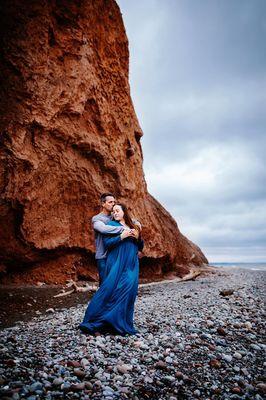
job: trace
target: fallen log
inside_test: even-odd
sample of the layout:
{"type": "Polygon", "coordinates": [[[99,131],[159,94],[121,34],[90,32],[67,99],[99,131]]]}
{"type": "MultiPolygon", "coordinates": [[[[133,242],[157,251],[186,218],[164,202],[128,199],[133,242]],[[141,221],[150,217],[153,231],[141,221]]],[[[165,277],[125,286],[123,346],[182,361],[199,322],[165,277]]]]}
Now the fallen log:
{"type": "MultiPolygon", "coordinates": [[[[140,284],[139,287],[145,287],[154,286],[160,284],[164,284],[176,282],[182,282],[190,280],[195,280],[197,276],[199,276],[202,272],[201,270],[197,269],[191,271],[183,277],[182,278],[178,277],[177,277],[173,279],[163,280],[155,282],[147,283],[140,284]]],[[[94,292],[98,289],[98,285],[97,284],[89,285],[87,284],[84,288],[83,286],[79,286],[73,281],[72,281],[67,284],[68,287],[72,287],[72,289],[68,291],[64,291],[52,297],[61,297],[66,296],[75,292],[86,292],[90,291],[94,292]]]]}

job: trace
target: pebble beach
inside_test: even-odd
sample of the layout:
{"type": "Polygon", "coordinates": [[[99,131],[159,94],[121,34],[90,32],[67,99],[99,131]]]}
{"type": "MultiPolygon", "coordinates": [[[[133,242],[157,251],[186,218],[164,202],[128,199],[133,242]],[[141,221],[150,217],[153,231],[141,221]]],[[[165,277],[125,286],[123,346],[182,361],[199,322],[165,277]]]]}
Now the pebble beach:
{"type": "Polygon", "coordinates": [[[215,272],[201,275],[194,280],[183,282],[170,282],[140,287],[135,309],[135,324],[140,333],[134,336],[124,336],[104,335],[92,336],[84,334],[78,329],[86,308],[86,304],[79,304],[58,310],[51,309],[26,321],[17,321],[14,325],[0,330],[0,397],[4,399],[26,399],[30,400],[47,399],[103,399],[107,400],[124,399],[170,399],[250,399],[261,400],[265,398],[266,390],[265,361],[265,271],[254,271],[241,269],[217,268],[215,272]]]}

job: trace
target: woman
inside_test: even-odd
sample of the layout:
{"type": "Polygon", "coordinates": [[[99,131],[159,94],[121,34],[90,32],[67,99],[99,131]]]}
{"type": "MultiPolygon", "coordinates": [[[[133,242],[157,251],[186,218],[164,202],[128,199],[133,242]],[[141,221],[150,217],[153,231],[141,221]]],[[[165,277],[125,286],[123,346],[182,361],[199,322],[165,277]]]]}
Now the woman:
{"type": "Polygon", "coordinates": [[[121,235],[109,236],[105,235],[103,240],[107,253],[106,269],[103,282],[89,304],[84,317],[83,321],[79,326],[81,330],[88,333],[105,332],[117,333],[123,335],[137,333],[133,323],[134,304],[136,299],[138,288],[139,262],[137,253],[143,249],[143,241],[141,238],[139,225],[134,224],[124,204],[116,204],[113,208],[113,213],[114,221],[111,221],[107,224],[118,226],[122,225],[126,228],[121,235]]]}

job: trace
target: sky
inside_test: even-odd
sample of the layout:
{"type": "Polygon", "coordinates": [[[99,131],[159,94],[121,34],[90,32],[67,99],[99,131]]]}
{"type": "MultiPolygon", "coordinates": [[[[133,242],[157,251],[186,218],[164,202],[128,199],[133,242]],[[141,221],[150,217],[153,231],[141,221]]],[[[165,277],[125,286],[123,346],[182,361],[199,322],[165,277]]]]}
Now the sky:
{"type": "Polygon", "coordinates": [[[266,262],[266,134],[266,0],[117,0],[121,10],[129,42],[130,58],[130,80],[131,94],[137,115],[144,134],[142,141],[144,160],[144,171],[149,191],[175,218],[182,233],[201,247],[209,262],[266,262]]]}

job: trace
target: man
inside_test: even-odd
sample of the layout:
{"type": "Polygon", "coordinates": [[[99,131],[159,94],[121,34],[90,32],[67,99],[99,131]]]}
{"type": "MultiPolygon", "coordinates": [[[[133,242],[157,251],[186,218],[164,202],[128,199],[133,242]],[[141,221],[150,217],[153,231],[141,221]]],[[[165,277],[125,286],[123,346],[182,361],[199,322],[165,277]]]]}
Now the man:
{"type": "Polygon", "coordinates": [[[106,253],[104,249],[103,240],[103,234],[114,235],[121,234],[121,240],[130,235],[130,230],[124,228],[115,226],[107,225],[112,218],[111,214],[113,207],[115,204],[115,199],[113,193],[103,193],[100,198],[102,210],[99,214],[95,215],[92,219],[92,223],[94,231],[95,237],[96,253],[95,258],[96,258],[99,276],[99,286],[102,283],[104,276],[106,261],[106,253]]]}

